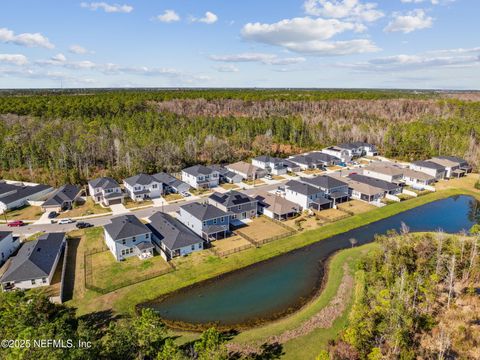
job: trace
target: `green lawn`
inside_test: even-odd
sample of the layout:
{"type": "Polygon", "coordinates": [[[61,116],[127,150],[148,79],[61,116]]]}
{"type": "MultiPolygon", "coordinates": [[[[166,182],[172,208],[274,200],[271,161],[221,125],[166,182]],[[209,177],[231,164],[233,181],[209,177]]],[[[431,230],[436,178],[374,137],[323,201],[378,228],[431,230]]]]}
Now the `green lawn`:
{"type": "MultiPolygon", "coordinates": [[[[8,220],[8,221],[21,220],[36,220],[40,218],[43,213],[40,207],[36,206],[31,206],[27,205],[20,208],[9,211],[6,212],[6,216],[8,220]]],[[[1,215],[1,220],[5,219],[5,215],[1,215]]]]}
{"type": "Polygon", "coordinates": [[[70,303],[78,308],[78,313],[82,314],[94,311],[110,309],[120,313],[131,313],[134,309],[135,305],[197,282],[208,279],[226,272],[241,268],[252,264],[310,244],[343,232],[347,231],[433,201],[455,195],[464,194],[479,196],[480,192],[475,192],[465,189],[448,189],[380,208],[335,222],[310,231],[306,231],[293,236],[275,241],[258,248],[249,249],[222,259],[212,256],[207,252],[198,253],[183,260],[177,267],[177,271],[163,276],[121,289],[112,294],[101,296],[97,294],[83,298],[76,298],[70,303]]]}

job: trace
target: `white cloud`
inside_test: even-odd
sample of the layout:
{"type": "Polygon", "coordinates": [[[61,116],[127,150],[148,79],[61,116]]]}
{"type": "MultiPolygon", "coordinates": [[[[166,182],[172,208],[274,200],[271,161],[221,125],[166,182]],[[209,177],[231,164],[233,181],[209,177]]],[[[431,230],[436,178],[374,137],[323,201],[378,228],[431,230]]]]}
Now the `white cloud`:
{"type": "Polygon", "coordinates": [[[416,9],[405,14],[397,13],[393,13],[393,18],[385,28],[384,31],[389,32],[398,32],[409,33],[418,30],[422,29],[429,28],[433,25],[433,18],[427,15],[425,11],[421,9],[416,9]]]}
{"type": "Polygon", "coordinates": [[[291,51],[321,56],[338,55],[371,52],[379,50],[374,43],[367,39],[360,39],[341,41],[326,41],[336,35],[348,31],[360,32],[364,30],[364,26],[354,23],[341,21],[337,19],[328,19],[304,17],[302,18],[285,19],[273,24],[251,23],[246,24],[242,30],[241,35],[246,39],[272,45],[280,46],[291,51]]]}
{"type": "Polygon", "coordinates": [[[0,63],[4,63],[16,65],[18,66],[25,65],[29,62],[28,61],[27,57],[21,54],[0,54],[0,63]]]}
{"type": "Polygon", "coordinates": [[[216,66],[215,69],[220,72],[239,72],[240,70],[235,65],[231,64],[228,64],[224,65],[216,66]]]}
{"type": "Polygon", "coordinates": [[[83,2],[79,5],[83,8],[86,8],[95,11],[99,9],[103,10],[107,13],[129,13],[133,11],[133,7],[129,5],[125,4],[122,5],[118,4],[110,4],[103,2],[91,2],[89,3],[83,2]]]}
{"type": "Polygon", "coordinates": [[[348,67],[360,70],[371,71],[408,71],[424,69],[441,68],[451,68],[476,66],[480,65],[480,48],[473,48],[471,49],[458,49],[438,50],[420,54],[409,55],[404,54],[372,59],[367,62],[350,64],[340,64],[344,67],[348,67]]]}
{"type": "Polygon", "coordinates": [[[165,10],[163,14],[155,17],[155,20],[162,22],[168,23],[180,21],[180,16],[173,10],[165,10]]]}
{"type": "Polygon", "coordinates": [[[89,53],[93,53],[93,51],[90,51],[84,47],[81,46],[77,44],[76,44],[69,46],[69,52],[76,54],[81,55],[89,53]]]}
{"type": "Polygon", "coordinates": [[[304,3],[305,12],[309,15],[340,19],[344,18],[352,21],[373,22],[384,16],[383,12],[377,9],[377,3],[367,3],[363,4],[358,0],[306,0],[304,3]]]}
{"type": "Polygon", "coordinates": [[[18,45],[29,47],[42,47],[50,49],[54,48],[54,45],[50,42],[48,38],[39,33],[27,33],[15,34],[14,31],[10,30],[6,28],[0,28],[0,42],[7,43],[12,43],[18,45]]]}
{"type": "Polygon", "coordinates": [[[306,59],[302,57],[297,57],[279,58],[276,54],[254,53],[241,53],[243,54],[225,55],[213,55],[209,58],[214,61],[225,62],[258,62],[269,65],[285,65],[296,64],[304,62],[306,59]]]}
{"type": "Polygon", "coordinates": [[[52,57],[52,60],[58,62],[65,62],[67,60],[64,54],[60,53],[52,57]]]}
{"type": "Polygon", "coordinates": [[[441,2],[438,0],[401,0],[402,3],[412,3],[416,4],[418,3],[429,2],[433,5],[437,5],[441,2]]]}
{"type": "Polygon", "coordinates": [[[207,24],[212,24],[218,21],[218,16],[212,12],[208,11],[207,11],[204,16],[205,17],[199,18],[192,17],[191,20],[193,22],[199,22],[207,24]]]}

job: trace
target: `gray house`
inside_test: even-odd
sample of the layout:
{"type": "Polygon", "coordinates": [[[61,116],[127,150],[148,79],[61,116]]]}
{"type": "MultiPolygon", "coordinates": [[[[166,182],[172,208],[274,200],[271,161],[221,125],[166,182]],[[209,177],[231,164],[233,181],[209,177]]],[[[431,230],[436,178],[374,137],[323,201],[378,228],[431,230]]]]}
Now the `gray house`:
{"type": "Polygon", "coordinates": [[[229,183],[231,184],[238,183],[242,182],[243,178],[242,176],[232,171],[231,171],[224,167],[219,165],[213,165],[209,167],[217,171],[219,174],[219,181],[223,183],[229,183]]]}
{"type": "Polygon", "coordinates": [[[258,201],[243,193],[233,190],[226,193],[220,193],[216,192],[209,197],[208,200],[209,204],[213,205],[219,208],[225,212],[233,214],[231,216],[231,220],[242,220],[250,218],[256,217],[258,212],[257,205],[258,201]]]}
{"type": "Polygon", "coordinates": [[[161,182],[153,176],[148,174],[139,174],[128,178],[123,181],[126,192],[133,201],[142,201],[148,199],[159,198],[162,194],[163,190],[161,182]]]}
{"type": "Polygon", "coordinates": [[[348,192],[348,183],[342,181],[338,179],[328,176],[323,175],[310,178],[301,177],[300,180],[302,182],[310,185],[323,191],[325,195],[325,197],[333,201],[333,205],[347,201],[349,197],[348,192]]]}
{"type": "Polygon", "coordinates": [[[204,246],[204,240],[183,224],[178,220],[174,218],[170,215],[162,212],[157,212],[149,218],[149,224],[146,225],[152,230],[152,240],[157,250],[164,259],[168,261],[177,256],[184,256],[194,252],[202,250],[204,246]]]}
{"type": "Polygon", "coordinates": [[[39,201],[44,199],[54,189],[50,186],[41,184],[24,183],[22,182],[8,181],[0,180],[0,213],[4,212],[4,211],[18,208],[27,205],[29,201],[39,201]]]}
{"type": "Polygon", "coordinates": [[[82,192],[82,190],[79,186],[68,184],[61,187],[52,194],[41,206],[43,211],[61,211],[68,210],[72,208],[74,203],[76,203],[82,192]]]}
{"type": "Polygon", "coordinates": [[[22,290],[46,286],[50,285],[66,241],[65,233],[49,233],[41,236],[36,240],[25,242],[20,249],[16,256],[12,257],[10,262],[6,264],[7,268],[0,280],[4,291],[16,289],[22,290]]]}
{"type": "Polygon", "coordinates": [[[210,204],[203,204],[196,202],[181,206],[179,212],[179,220],[186,226],[198,235],[207,241],[217,240],[221,238],[225,238],[230,232],[230,220],[231,214],[224,211],[210,204]]]}
{"type": "Polygon", "coordinates": [[[20,241],[18,236],[14,237],[12,232],[8,231],[0,231],[0,266],[3,265],[6,260],[18,249],[20,245],[20,241]]]}
{"type": "Polygon", "coordinates": [[[329,154],[324,153],[320,152],[311,152],[313,153],[304,154],[295,156],[288,159],[291,162],[298,165],[302,170],[313,169],[323,169],[326,167],[332,166],[341,163],[341,159],[338,158],[329,154]]]}
{"type": "Polygon", "coordinates": [[[398,184],[392,183],[382,180],[362,175],[356,174],[351,174],[347,177],[355,181],[369,185],[383,190],[384,194],[388,194],[393,195],[400,194],[402,191],[402,186],[398,184]]]}
{"type": "Polygon", "coordinates": [[[97,203],[107,206],[123,203],[124,195],[122,191],[120,186],[117,181],[110,177],[101,177],[88,182],[89,194],[96,204],[97,203]]]}
{"type": "Polygon", "coordinates": [[[167,173],[161,172],[163,173],[158,173],[151,176],[153,177],[163,184],[163,194],[174,193],[180,193],[188,192],[190,188],[190,185],[186,183],[167,173]]]}
{"type": "Polygon", "coordinates": [[[196,189],[202,189],[215,187],[219,185],[219,173],[214,169],[201,165],[196,165],[182,170],[182,180],[188,184],[192,187],[196,189]]]}

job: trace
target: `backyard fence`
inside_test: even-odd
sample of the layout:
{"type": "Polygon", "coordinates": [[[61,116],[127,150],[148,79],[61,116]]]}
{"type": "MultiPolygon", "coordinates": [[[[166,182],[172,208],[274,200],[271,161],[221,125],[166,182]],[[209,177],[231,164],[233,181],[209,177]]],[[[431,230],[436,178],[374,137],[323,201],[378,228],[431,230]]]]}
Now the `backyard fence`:
{"type": "Polygon", "coordinates": [[[63,259],[61,275],[61,281],[59,299],[60,303],[62,303],[66,300],[65,297],[65,285],[66,287],[65,276],[67,263],[68,247],[68,241],[66,241],[65,244],[63,255],[63,259]]]}
{"type": "Polygon", "coordinates": [[[267,238],[265,239],[257,240],[252,238],[246,234],[239,230],[237,230],[237,234],[241,236],[251,243],[255,246],[258,247],[261,245],[277,240],[295,235],[297,231],[290,228],[291,230],[285,233],[267,238]]]}
{"type": "Polygon", "coordinates": [[[225,257],[232,254],[248,249],[252,247],[252,244],[248,244],[233,249],[227,250],[223,250],[223,251],[215,249],[215,247],[213,247],[210,249],[216,256],[221,257],[225,257]]]}
{"type": "Polygon", "coordinates": [[[85,288],[96,292],[102,294],[106,294],[125,287],[145,281],[167,274],[176,270],[174,265],[168,261],[169,268],[165,269],[137,278],[124,281],[105,287],[101,287],[94,284],[93,274],[94,272],[92,261],[92,256],[106,251],[111,251],[106,247],[102,247],[100,248],[90,249],[84,253],[84,270],[85,288]]]}

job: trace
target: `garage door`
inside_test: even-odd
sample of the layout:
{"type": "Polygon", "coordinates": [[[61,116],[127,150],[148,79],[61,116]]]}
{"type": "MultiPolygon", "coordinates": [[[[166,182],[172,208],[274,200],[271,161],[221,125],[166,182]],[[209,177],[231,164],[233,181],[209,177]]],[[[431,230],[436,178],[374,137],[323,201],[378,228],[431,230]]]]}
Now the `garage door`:
{"type": "Polygon", "coordinates": [[[109,203],[111,205],[115,205],[120,204],[122,203],[122,199],[112,199],[114,200],[110,200],[109,203]]]}

